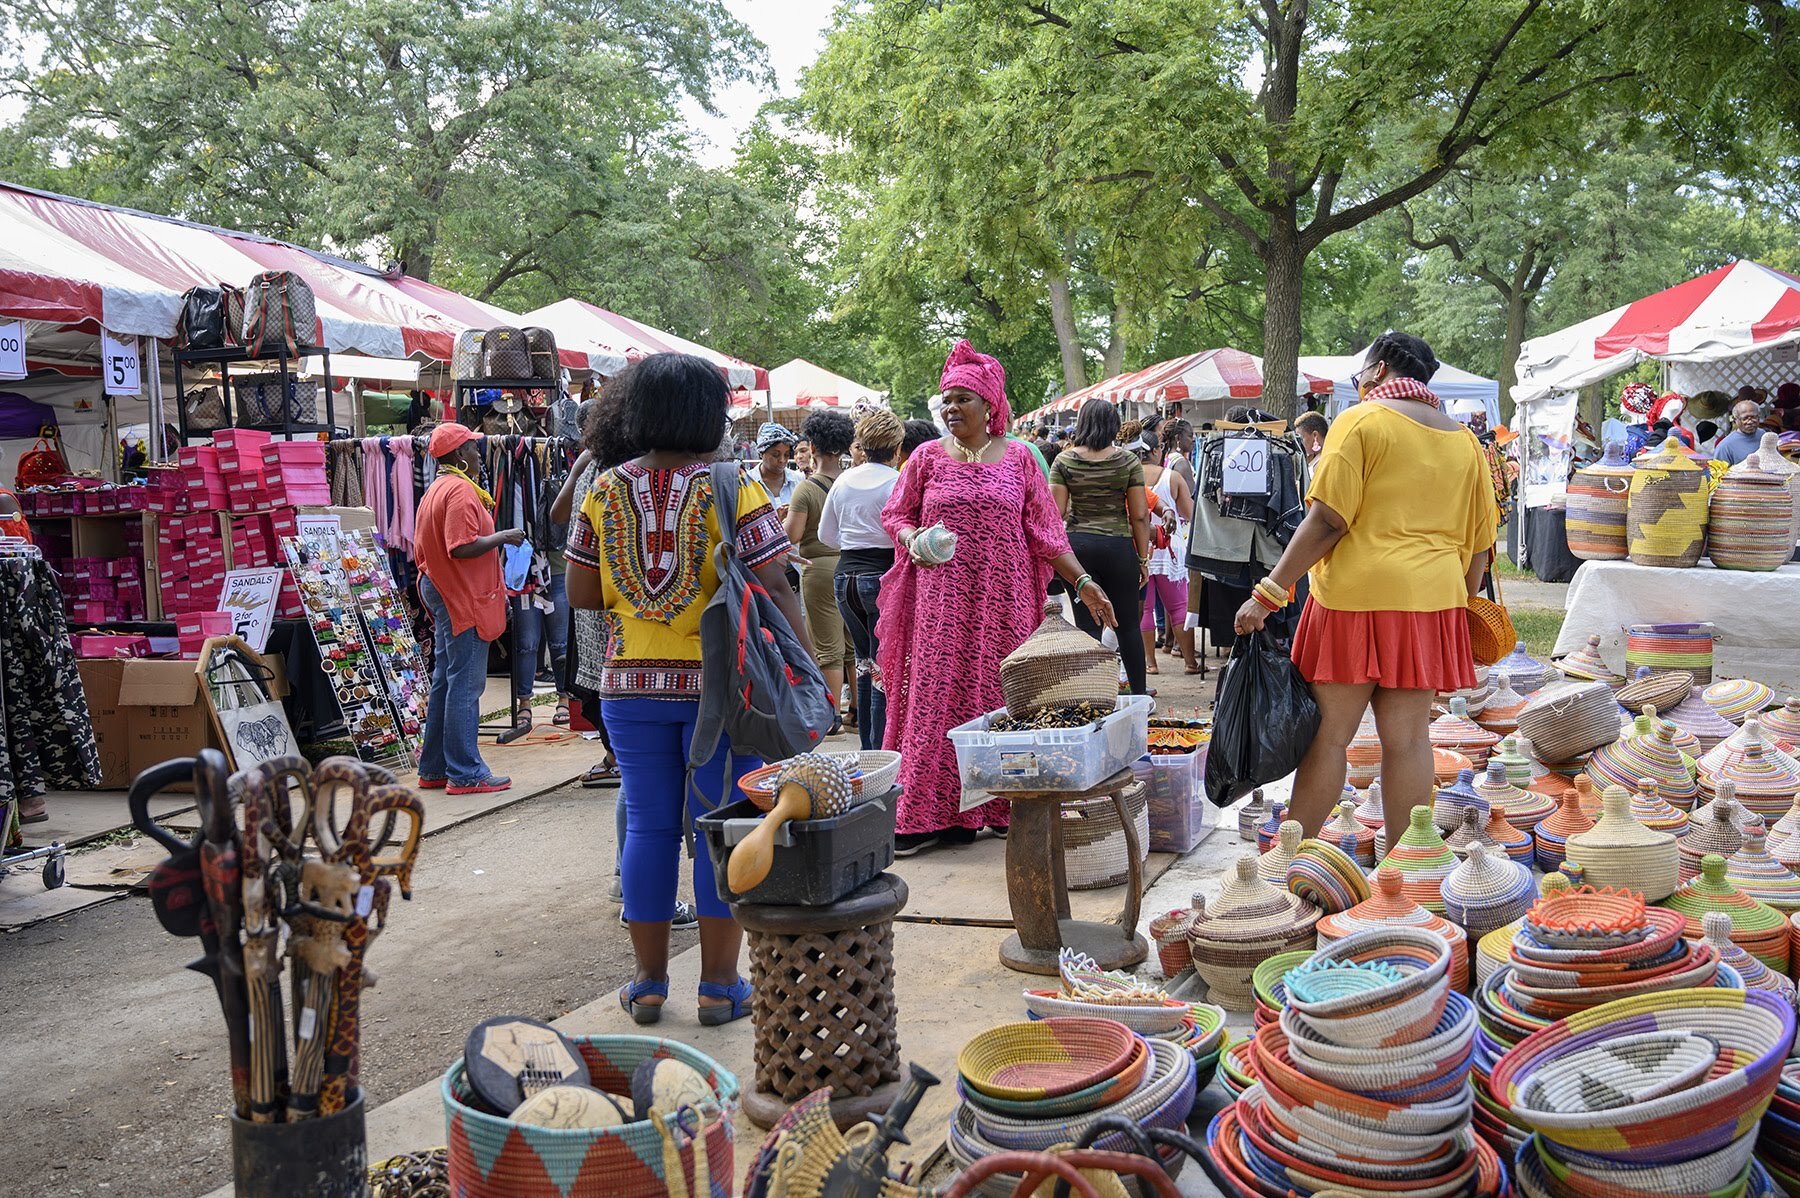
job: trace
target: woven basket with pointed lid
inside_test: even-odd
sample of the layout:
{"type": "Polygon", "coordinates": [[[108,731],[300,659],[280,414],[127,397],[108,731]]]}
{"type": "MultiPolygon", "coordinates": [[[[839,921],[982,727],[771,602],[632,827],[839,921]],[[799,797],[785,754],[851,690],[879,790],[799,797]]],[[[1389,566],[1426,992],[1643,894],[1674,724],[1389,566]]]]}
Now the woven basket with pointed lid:
{"type": "Polygon", "coordinates": [[[1697,565],[1702,552],[1712,479],[1708,469],[1683,455],[1679,441],[1671,435],[1660,448],[1639,456],[1631,481],[1627,515],[1628,554],[1631,561],[1642,566],[1689,568],[1697,565]]]}
{"type": "Polygon", "coordinates": [[[1412,809],[1409,826],[1397,842],[1391,845],[1382,863],[1401,871],[1406,895],[1434,914],[1442,914],[1441,881],[1456,865],[1457,859],[1432,823],[1430,809],[1420,806],[1412,809]]]}
{"type": "Polygon", "coordinates": [[[1516,730],[1518,713],[1522,711],[1527,701],[1527,696],[1512,688],[1510,676],[1502,670],[1495,672],[1497,683],[1496,689],[1488,698],[1484,707],[1476,716],[1476,722],[1483,728],[1501,737],[1508,736],[1516,730]]]}
{"type": "Polygon", "coordinates": [[[1697,737],[1666,719],[1659,716],[1654,707],[1648,707],[1644,710],[1649,714],[1652,729],[1668,729],[1675,749],[1691,763],[1697,761],[1705,751],[1697,737]]]}
{"type": "Polygon", "coordinates": [[[1465,812],[1474,811],[1484,823],[1489,807],[1488,801],[1474,791],[1474,770],[1462,770],[1454,782],[1437,790],[1434,796],[1432,811],[1433,824],[1442,832],[1447,833],[1460,825],[1465,812]]]}
{"type": "Polygon", "coordinates": [[[1463,753],[1439,747],[1432,747],[1434,777],[1438,785],[1446,785],[1454,781],[1458,774],[1466,770],[1473,770],[1474,766],[1469,756],[1463,753]]]}
{"type": "Polygon", "coordinates": [[[1694,680],[1692,673],[1674,671],[1653,673],[1646,667],[1642,667],[1634,680],[1619,688],[1615,695],[1618,704],[1629,712],[1638,713],[1647,705],[1660,711],[1673,709],[1692,692],[1694,680]]]}
{"type": "Polygon", "coordinates": [[[1449,750],[1467,756],[1475,768],[1484,765],[1489,754],[1500,739],[1497,735],[1481,727],[1470,718],[1466,703],[1461,698],[1451,699],[1449,713],[1433,721],[1429,730],[1429,739],[1434,748],[1449,750]]]}
{"type": "Polygon", "coordinates": [[[1533,863],[1534,849],[1533,836],[1511,822],[1500,808],[1491,808],[1483,829],[1486,839],[1494,844],[1511,860],[1529,866],[1533,863]]]}
{"type": "Polygon", "coordinates": [[[1597,681],[1613,686],[1622,686],[1626,679],[1611,669],[1604,660],[1599,647],[1602,638],[1597,634],[1591,634],[1583,647],[1553,663],[1556,669],[1567,679],[1585,681],[1597,681]]]}
{"type": "Polygon", "coordinates": [[[1688,812],[1676,807],[1661,796],[1659,787],[1653,778],[1641,778],[1633,790],[1630,807],[1635,819],[1654,830],[1669,832],[1679,837],[1687,831],[1691,824],[1691,818],[1688,812]]]}
{"type": "Polygon", "coordinates": [[[1317,930],[1320,943],[1331,943],[1357,932],[1392,926],[1417,927],[1435,932],[1452,944],[1451,981],[1453,989],[1466,993],[1469,979],[1469,943],[1466,935],[1460,927],[1427,910],[1405,894],[1403,877],[1398,870],[1383,865],[1373,874],[1371,898],[1343,913],[1324,916],[1319,922],[1317,930]]]}
{"type": "Polygon", "coordinates": [[[1690,814],[1690,827],[1713,820],[1721,809],[1725,811],[1735,826],[1741,830],[1750,821],[1759,818],[1737,801],[1734,783],[1725,782],[1715,797],[1697,808],[1690,814]]]}
{"type": "Polygon", "coordinates": [[[1336,812],[1321,833],[1321,837],[1348,853],[1365,870],[1374,867],[1374,830],[1366,827],[1356,818],[1356,804],[1347,799],[1339,803],[1336,812]]]}
{"type": "Polygon", "coordinates": [[[1371,711],[1365,714],[1346,751],[1347,771],[1347,783],[1356,789],[1364,789],[1378,778],[1381,759],[1381,746],[1371,711]]]}
{"type": "Polygon", "coordinates": [[[1740,725],[1749,717],[1763,710],[1773,701],[1773,692],[1770,687],[1750,679],[1721,679],[1704,687],[1703,699],[1721,717],[1740,725]]]}
{"type": "Polygon", "coordinates": [[[1445,835],[1445,842],[1459,861],[1465,860],[1472,846],[1480,844],[1498,853],[1503,852],[1486,830],[1485,818],[1474,809],[1464,809],[1459,824],[1445,835]]]}
{"type": "Polygon", "coordinates": [[[1633,789],[1640,778],[1649,777],[1656,781],[1664,798],[1677,805],[1691,805],[1698,793],[1698,786],[1689,763],[1675,746],[1671,728],[1646,713],[1635,717],[1630,731],[1611,744],[1597,748],[1588,761],[1586,771],[1598,787],[1615,786],[1633,789]]]}
{"type": "Polygon", "coordinates": [[[1288,868],[1304,838],[1304,828],[1298,821],[1287,819],[1280,824],[1274,843],[1258,857],[1256,864],[1258,875],[1262,880],[1278,886],[1286,886],[1288,868]]]}
{"type": "Polygon", "coordinates": [[[1713,853],[1703,859],[1699,876],[1685,883],[1662,904],[1686,917],[1686,936],[1702,936],[1704,916],[1709,912],[1721,911],[1731,916],[1733,924],[1732,940],[1777,972],[1786,973],[1790,957],[1789,919],[1783,913],[1733,887],[1726,879],[1726,858],[1713,853]]]}
{"type": "Polygon", "coordinates": [[[1257,830],[1261,823],[1268,817],[1269,809],[1263,790],[1259,787],[1253,791],[1250,800],[1241,807],[1238,814],[1239,837],[1241,841],[1254,842],[1257,838],[1257,830]]]}
{"type": "Polygon", "coordinates": [[[1800,798],[1798,796],[1787,812],[1768,827],[1767,840],[1771,850],[1782,840],[1800,829],[1800,798]]]}
{"type": "Polygon", "coordinates": [[[1757,717],[1766,735],[1790,744],[1800,744],[1800,699],[1790,695],[1780,705],[1766,709],[1757,717]]]}
{"type": "Polygon", "coordinates": [[[1002,660],[1000,668],[1001,687],[1008,713],[1018,719],[1027,719],[1046,709],[1093,703],[1111,706],[1118,696],[1118,655],[1062,618],[1060,599],[1046,602],[1041,624],[1020,646],[1002,660]]]}
{"type": "Polygon", "coordinates": [[[1565,860],[1567,838],[1572,834],[1589,830],[1594,822],[1581,812],[1577,793],[1571,789],[1566,791],[1556,811],[1537,824],[1533,831],[1535,864],[1546,873],[1557,870],[1565,860]]]}
{"type": "Polygon", "coordinates": [[[1763,727],[1760,718],[1752,717],[1745,720],[1744,725],[1702,756],[1696,764],[1696,775],[1703,795],[1710,794],[1714,782],[1727,765],[1742,758],[1753,741],[1759,742],[1765,746],[1765,752],[1775,754],[1777,761],[1790,762],[1800,770],[1800,758],[1791,753],[1786,743],[1773,740],[1763,727]]]}
{"type": "Polygon", "coordinates": [[[1252,978],[1255,968],[1271,955],[1316,947],[1315,928],[1321,913],[1308,902],[1259,878],[1254,860],[1240,857],[1235,872],[1218,896],[1198,909],[1189,933],[1190,949],[1196,973],[1209,985],[1209,1001],[1233,1010],[1250,1010],[1255,1002],[1252,978]]]}
{"type": "Polygon", "coordinates": [[[1608,787],[1603,795],[1601,816],[1593,828],[1568,836],[1565,861],[1578,861],[1583,865],[1587,882],[1595,886],[1636,890],[1649,902],[1659,901],[1673,892],[1679,883],[1680,857],[1675,836],[1647,828],[1631,815],[1628,792],[1620,787],[1608,787]]]}
{"type": "Polygon", "coordinates": [[[1730,803],[1722,800],[1709,806],[1704,819],[1696,819],[1678,841],[1680,861],[1680,880],[1685,883],[1699,874],[1701,863],[1706,856],[1714,854],[1727,856],[1737,851],[1743,844],[1744,834],[1734,819],[1730,803]]]}
{"type": "Polygon", "coordinates": [[[1753,821],[1744,828],[1742,847],[1727,857],[1726,880],[1741,891],[1785,913],[1800,911],[1800,877],[1770,855],[1766,843],[1763,826],[1760,821],[1753,821]]]}
{"type": "Polygon", "coordinates": [[[1534,695],[1518,716],[1519,731],[1531,740],[1538,760],[1544,762],[1567,762],[1617,738],[1618,710],[1611,688],[1600,682],[1562,682],[1549,685],[1534,695]]]}
{"type": "Polygon", "coordinates": [[[1527,842],[1535,825],[1556,810],[1556,800],[1551,796],[1514,786],[1506,777],[1504,765],[1491,761],[1485,774],[1477,778],[1472,789],[1486,801],[1492,810],[1497,810],[1522,833],[1527,842]]]}
{"type": "Polygon", "coordinates": [[[1577,775],[1570,784],[1576,793],[1580,809],[1589,819],[1598,822],[1602,809],[1602,791],[1594,786],[1592,780],[1583,772],[1577,775]]]}
{"type": "Polygon", "coordinates": [[[1740,756],[1732,752],[1730,742],[1713,751],[1720,756],[1708,779],[1714,792],[1720,793],[1727,783],[1731,784],[1739,804],[1768,821],[1777,820],[1788,811],[1800,789],[1800,762],[1765,743],[1760,729],[1752,723],[1747,725],[1747,737],[1740,756]]]}
{"type": "Polygon", "coordinates": [[[1528,696],[1543,688],[1551,679],[1553,671],[1545,663],[1534,658],[1529,654],[1523,641],[1518,641],[1510,654],[1494,664],[1492,673],[1495,677],[1503,673],[1509,677],[1513,690],[1528,696]]]}
{"type": "Polygon", "coordinates": [[[1731,916],[1722,910],[1705,914],[1702,921],[1704,939],[1718,954],[1722,962],[1733,967],[1740,976],[1746,989],[1761,989],[1773,991],[1792,999],[1795,995],[1795,983],[1787,977],[1774,973],[1758,958],[1751,955],[1732,940],[1733,924],[1731,916]]]}
{"type": "Polygon", "coordinates": [[[1274,846],[1281,824],[1287,820],[1287,805],[1276,800],[1270,804],[1268,816],[1257,828],[1256,841],[1259,854],[1264,853],[1274,846]]]}
{"type": "Polygon", "coordinates": [[[1505,767],[1509,781],[1522,788],[1528,788],[1536,778],[1547,772],[1535,760],[1529,751],[1529,741],[1516,735],[1503,738],[1490,757],[1490,762],[1497,760],[1505,767]]]}
{"type": "Polygon", "coordinates": [[[1446,878],[1442,890],[1446,908],[1446,918],[1463,926],[1469,937],[1475,941],[1493,930],[1525,915],[1537,898],[1537,886],[1531,870],[1505,857],[1493,854],[1486,845],[1471,845],[1467,859],[1446,878]]]}
{"type": "Polygon", "coordinates": [[[1738,731],[1738,727],[1718,714],[1704,699],[1704,689],[1696,685],[1680,703],[1664,714],[1663,718],[1694,737],[1700,745],[1703,755],[1738,731]]]}

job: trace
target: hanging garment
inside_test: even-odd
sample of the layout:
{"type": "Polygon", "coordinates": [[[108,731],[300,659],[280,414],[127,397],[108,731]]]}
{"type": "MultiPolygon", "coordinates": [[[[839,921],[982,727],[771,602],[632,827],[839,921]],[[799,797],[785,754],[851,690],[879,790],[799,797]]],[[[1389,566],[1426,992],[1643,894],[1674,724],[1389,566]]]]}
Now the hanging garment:
{"type": "Polygon", "coordinates": [[[362,445],[355,441],[334,441],[329,443],[327,457],[332,504],[337,506],[360,507],[364,505],[362,476],[362,445]]]}
{"type": "Polygon", "coordinates": [[[89,711],[64,617],[61,595],[49,564],[36,555],[0,557],[0,803],[25,801],[53,789],[85,789],[99,784],[100,763],[89,711]]]}
{"type": "Polygon", "coordinates": [[[388,544],[401,549],[410,559],[414,554],[414,540],[416,505],[413,487],[413,462],[415,443],[412,437],[393,437],[388,442],[394,460],[390,478],[390,491],[394,514],[393,525],[394,539],[388,544]]]}

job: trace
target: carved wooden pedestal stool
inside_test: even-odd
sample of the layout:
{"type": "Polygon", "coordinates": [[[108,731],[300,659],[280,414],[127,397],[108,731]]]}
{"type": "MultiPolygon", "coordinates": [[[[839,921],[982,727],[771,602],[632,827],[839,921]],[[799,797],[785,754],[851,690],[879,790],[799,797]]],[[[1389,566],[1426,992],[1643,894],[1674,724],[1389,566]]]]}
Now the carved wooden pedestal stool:
{"type": "Polygon", "coordinates": [[[1123,797],[1135,779],[1128,769],[1083,792],[1058,791],[1007,793],[1012,805],[1006,852],[1006,880],[1015,933],[1003,942],[998,953],[1004,965],[1025,973],[1057,975],[1059,950],[1066,947],[1085,953],[1106,970],[1128,968],[1142,962],[1149,952],[1145,939],[1136,933],[1143,886],[1143,858],[1134,823],[1123,797]],[[1063,856],[1061,810],[1065,800],[1110,797],[1125,833],[1129,872],[1124,910],[1120,924],[1073,920],[1071,914],[1063,856]]]}
{"type": "Polygon", "coordinates": [[[895,1000],[892,919],[907,903],[908,888],[902,879],[884,872],[836,903],[821,907],[738,904],[732,909],[747,935],[751,968],[755,1077],[742,1102],[751,1121],[766,1129],[778,1121],[792,1103],[825,1086],[831,1086],[833,1121],[843,1129],[886,1110],[901,1089],[895,1000]]]}

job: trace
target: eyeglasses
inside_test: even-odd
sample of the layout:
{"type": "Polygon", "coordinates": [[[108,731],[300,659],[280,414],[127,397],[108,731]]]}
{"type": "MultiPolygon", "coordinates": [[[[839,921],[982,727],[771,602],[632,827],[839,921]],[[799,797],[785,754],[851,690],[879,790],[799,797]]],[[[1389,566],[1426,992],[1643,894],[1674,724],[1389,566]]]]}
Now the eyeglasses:
{"type": "Polygon", "coordinates": [[[1384,364],[1377,362],[1365,365],[1352,376],[1351,382],[1354,387],[1362,387],[1368,385],[1367,376],[1378,367],[1384,364]]]}

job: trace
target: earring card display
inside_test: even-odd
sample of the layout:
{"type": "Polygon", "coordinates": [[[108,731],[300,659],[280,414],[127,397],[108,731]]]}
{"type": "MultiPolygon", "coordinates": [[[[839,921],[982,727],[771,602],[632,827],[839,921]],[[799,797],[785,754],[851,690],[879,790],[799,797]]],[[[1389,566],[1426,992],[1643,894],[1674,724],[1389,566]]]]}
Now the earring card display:
{"type": "Polygon", "coordinates": [[[347,580],[364,619],[373,656],[381,672],[386,692],[399,720],[402,732],[415,756],[422,729],[430,682],[404,600],[404,595],[393,576],[386,552],[379,547],[373,529],[345,531],[340,541],[347,580]]]}

